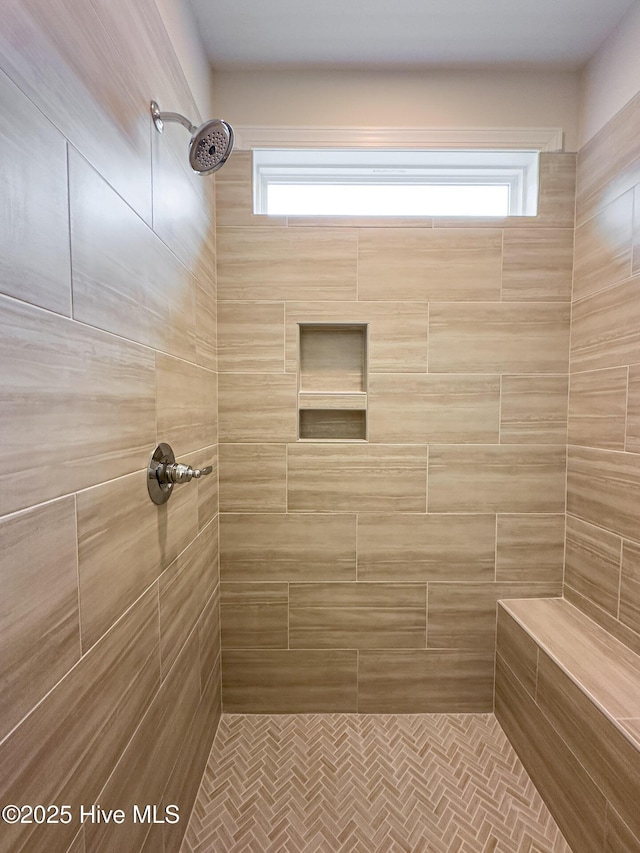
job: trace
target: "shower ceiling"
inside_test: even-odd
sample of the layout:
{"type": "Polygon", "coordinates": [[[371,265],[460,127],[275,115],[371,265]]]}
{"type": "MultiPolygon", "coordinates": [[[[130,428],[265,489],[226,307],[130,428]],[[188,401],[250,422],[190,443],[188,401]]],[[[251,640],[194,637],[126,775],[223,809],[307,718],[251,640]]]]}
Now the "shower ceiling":
{"type": "Polygon", "coordinates": [[[367,68],[406,68],[442,66],[545,66],[576,68],[584,64],[637,0],[394,0],[323,0],[316,2],[304,0],[190,0],[205,46],[214,68],[289,68],[298,67],[367,68]]]}

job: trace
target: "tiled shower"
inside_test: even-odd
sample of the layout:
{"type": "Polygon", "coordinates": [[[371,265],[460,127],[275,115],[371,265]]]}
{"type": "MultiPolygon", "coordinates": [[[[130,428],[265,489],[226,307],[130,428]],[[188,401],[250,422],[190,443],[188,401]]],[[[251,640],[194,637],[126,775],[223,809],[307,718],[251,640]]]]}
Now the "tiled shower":
{"type": "MultiPolygon", "coordinates": [[[[493,711],[497,599],[564,597],[640,654],[640,173],[640,100],[636,97],[577,153],[542,153],[539,217],[498,220],[266,219],[251,214],[250,152],[238,149],[215,179],[203,180],[189,171],[181,132],[152,133],[149,98],[195,117],[199,112],[153,0],[133,4],[6,1],[0,29],[0,105],[4,121],[0,134],[0,207],[0,432],[5,453],[1,498],[0,804],[68,804],[74,814],[97,803],[106,811],[131,804],[180,807],[180,822],[0,824],[0,852],[178,852],[221,714],[489,714],[493,711]],[[149,502],[145,482],[148,458],[159,441],[170,442],[180,462],[214,466],[214,475],[184,486],[161,508],[149,502]],[[351,365],[354,339],[361,348],[358,379],[345,378],[351,409],[330,402],[346,371],[331,361],[345,329],[354,332],[343,348],[351,365]],[[330,371],[324,415],[310,415],[309,370],[330,371]],[[319,336],[305,368],[298,355],[305,330],[319,336]]],[[[602,849],[610,853],[639,849],[608,834],[602,849]]]]}

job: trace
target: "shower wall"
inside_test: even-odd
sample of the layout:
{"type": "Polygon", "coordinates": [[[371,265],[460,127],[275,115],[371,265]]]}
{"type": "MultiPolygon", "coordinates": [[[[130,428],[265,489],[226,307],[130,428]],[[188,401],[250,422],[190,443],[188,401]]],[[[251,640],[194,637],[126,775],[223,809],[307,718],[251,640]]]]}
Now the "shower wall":
{"type": "Polygon", "coordinates": [[[578,156],[577,211],[572,317],[567,496],[567,534],[565,596],[624,642],[640,652],[640,445],[640,93],[581,149],[578,156]]]}
{"type": "Polygon", "coordinates": [[[223,707],[230,712],[386,712],[491,711],[493,704],[496,599],[561,595],[563,570],[569,340],[575,191],[575,154],[542,154],[540,217],[503,220],[292,219],[256,217],[251,214],[250,153],[237,151],[217,179],[220,532],[223,707]],[[297,441],[297,323],[369,324],[368,443],[297,441]]]}
{"type": "Polygon", "coordinates": [[[1,406],[0,573],[0,803],[70,805],[70,824],[1,826],[0,851],[177,851],[220,714],[216,476],[178,488],[170,503],[157,508],[147,497],[145,466],[158,440],[171,442],[179,459],[202,465],[216,459],[215,257],[212,184],[190,174],[186,157],[188,136],[182,128],[170,127],[161,138],[152,129],[147,107],[151,98],[194,117],[198,112],[153,2],[1,1],[0,39],[0,339],[1,406]],[[131,807],[178,805],[182,820],[177,824],[131,823],[131,807]],[[79,821],[79,809],[99,802],[104,810],[123,808],[128,814],[123,826],[79,821]]]}

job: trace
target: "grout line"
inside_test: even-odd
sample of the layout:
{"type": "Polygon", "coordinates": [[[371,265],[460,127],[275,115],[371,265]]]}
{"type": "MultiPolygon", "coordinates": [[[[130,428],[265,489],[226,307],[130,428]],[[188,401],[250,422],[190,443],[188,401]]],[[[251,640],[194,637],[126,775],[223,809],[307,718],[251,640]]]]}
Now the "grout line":
{"type": "Polygon", "coordinates": [[[82,615],[80,589],[79,553],[78,520],[77,494],[73,494],[74,504],[74,521],[76,546],[75,550],[76,562],[77,593],[78,613],[79,642],[80,658],[81,659],[83,655],[82,642],[82,615]]]}

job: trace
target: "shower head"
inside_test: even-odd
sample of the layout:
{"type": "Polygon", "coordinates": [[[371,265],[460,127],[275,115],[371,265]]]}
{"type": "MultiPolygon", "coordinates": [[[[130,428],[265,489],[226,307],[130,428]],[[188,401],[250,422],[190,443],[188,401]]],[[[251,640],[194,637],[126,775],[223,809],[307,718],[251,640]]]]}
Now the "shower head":
{"type": "Polygon", "coordinates": [[[157,130],[162,133],[164,129],[164,122],[175,122],[184,126],[192,134],[189,146],[189,162],[193,170],[203,176],[215,172],[225,163],[232,151],[234,136],[232,127],[226,122],[220,119],[212,119],[197,127],[181,114],[170,112],[161,112],[157,103],[152,101],[150,107],[154,124],[157,130]]]}

